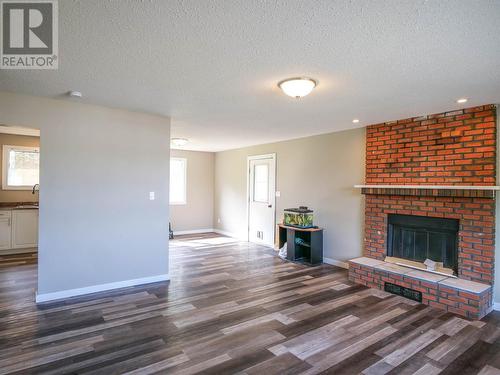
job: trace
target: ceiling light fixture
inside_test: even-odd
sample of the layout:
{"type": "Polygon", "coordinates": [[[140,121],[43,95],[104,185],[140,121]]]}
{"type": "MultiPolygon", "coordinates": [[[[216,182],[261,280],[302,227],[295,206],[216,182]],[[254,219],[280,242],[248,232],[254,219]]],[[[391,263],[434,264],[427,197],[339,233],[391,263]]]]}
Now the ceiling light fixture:
{"type": "Polygon", "coordinates": [[[188,139],[184,138],[172,138],[171,141],[172,146],[177,147],[182,147],[186,145],[188,143],[188,139]]]}
{"type": "Polygon", "coordinates": [[[352,123],[358,123],[361,121],[358,119],[354,119],[353,118],[352,123]]]}
{"type": "Polygon", "coordinates": [[[297,78],[292,78],[281,81],[278,83],[278,87],[287,95],[291,97],[300,98],[310,94],[313,89],[317,86],[318,82],[313,79],[305,77],[295,77],[297,78]]]}
{"type": "Polygon", "coordinates": [[[456,102],[460,104],[466,103],[468,100],[467,98],[461,98],[456,101],[456,102]]]}
{"type": "Polygon", "coordinates": [[[83,94],[79,91],[69,91],[68,95],[71,97],[76,98],[82,98],[83,96],[83,94]]]}

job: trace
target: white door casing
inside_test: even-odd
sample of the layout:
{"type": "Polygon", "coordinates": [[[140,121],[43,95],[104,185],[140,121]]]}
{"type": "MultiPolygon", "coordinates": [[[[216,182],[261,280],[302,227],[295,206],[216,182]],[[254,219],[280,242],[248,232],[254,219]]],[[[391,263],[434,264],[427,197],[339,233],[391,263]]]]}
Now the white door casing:
{"type": "Polygon", "coordinates": [[[276,154],[267,154],[248,157],[248,163],[247,208],[248,214],[247,218],[248,226],[248,241],[261,244],[268,246],[274,246],[275,226],[276,175],[276,154]]]}

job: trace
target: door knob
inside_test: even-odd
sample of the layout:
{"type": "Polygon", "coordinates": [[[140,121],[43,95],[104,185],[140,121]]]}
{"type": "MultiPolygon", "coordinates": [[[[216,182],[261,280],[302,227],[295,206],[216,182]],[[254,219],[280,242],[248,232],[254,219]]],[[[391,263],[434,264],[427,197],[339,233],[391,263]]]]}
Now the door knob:
{"type": "Polygon", "coordinates": [[[272,208],[272,204],[270,204],[269,203],[268,208],[272,208]]]}

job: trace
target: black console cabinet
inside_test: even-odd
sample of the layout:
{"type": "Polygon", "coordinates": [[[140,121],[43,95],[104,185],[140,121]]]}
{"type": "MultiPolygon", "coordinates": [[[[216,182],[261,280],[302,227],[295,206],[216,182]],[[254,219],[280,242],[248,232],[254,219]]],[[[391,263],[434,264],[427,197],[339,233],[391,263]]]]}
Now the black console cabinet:
{"type": "Polygon", "coordinates": [[[279,224],[279,248],[283,247],[284,243],[287,242],[287,259],[291,261],[301,262],[307,264],[315,265],[323,263],[323,228],[311,228],[303,229],[279,224]]]}

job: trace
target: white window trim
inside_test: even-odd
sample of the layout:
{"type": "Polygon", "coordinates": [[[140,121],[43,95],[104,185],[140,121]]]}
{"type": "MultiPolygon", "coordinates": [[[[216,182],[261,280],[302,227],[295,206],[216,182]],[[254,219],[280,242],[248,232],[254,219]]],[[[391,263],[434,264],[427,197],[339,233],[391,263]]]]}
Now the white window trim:
{"type": "Polygon", "coordinates": [[[171,157],[170,160],[176,160],[183,161],[184,165],[184,189],[185,187],[184,198],[186,198],[182,201],[175,202],[171,202],[169,197],[169,205],[187,205],[187,158],[173,157],[171,157]]]}
{"type": "Polygon", "coordinates": [[[33,186],[29,185],[19,186],[11,186],[7,184],[8,164],[7,166],[8,158],[8,153],[12,150],[18,150],[40,152],[40,148],[38,147],[17,146],[13,145],[3,145],[2,162],[2,190],[32,190],[33,186]]]}

